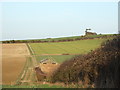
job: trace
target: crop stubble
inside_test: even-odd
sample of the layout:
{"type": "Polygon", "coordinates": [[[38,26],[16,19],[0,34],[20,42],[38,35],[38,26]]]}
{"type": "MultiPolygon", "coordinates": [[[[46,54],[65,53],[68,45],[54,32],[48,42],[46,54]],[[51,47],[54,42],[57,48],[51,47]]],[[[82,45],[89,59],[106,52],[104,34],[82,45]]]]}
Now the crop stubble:
{"type": "Polygon", "coordinates": [[[26,60],[26,56],[31,54],[29,52],[29,51],[26,45],[27,44],[2,44],[2,84],[14,84],[14,83],[18,77],[24,66],[26,60]]]}

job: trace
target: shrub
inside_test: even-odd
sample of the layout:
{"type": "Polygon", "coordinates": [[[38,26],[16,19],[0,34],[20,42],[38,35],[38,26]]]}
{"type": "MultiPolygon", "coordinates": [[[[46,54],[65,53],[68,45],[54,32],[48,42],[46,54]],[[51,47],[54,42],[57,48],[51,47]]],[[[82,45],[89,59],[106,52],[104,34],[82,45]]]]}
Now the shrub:
{"type": "Polygon", "coordinates": [[[111,87],[111,88],[118,87],[120,88],[120,59],[119,61],[120,55],[120,37],[118,36],[112,40],[108,40],[108,41],[101,45],[101,48],[95,50],[85,55],[77,56],[74,58],[70,60],[66,61],[62,64],[60,66],[56,72],[51,76],[51,82],[58,82],[56,81],[62,82],[66,84],[75,83],[79,83],[81,80],[84,85],[95,85],[95,87],[99,87],[103,88],[104,87],[108,88],[111,87]]]}

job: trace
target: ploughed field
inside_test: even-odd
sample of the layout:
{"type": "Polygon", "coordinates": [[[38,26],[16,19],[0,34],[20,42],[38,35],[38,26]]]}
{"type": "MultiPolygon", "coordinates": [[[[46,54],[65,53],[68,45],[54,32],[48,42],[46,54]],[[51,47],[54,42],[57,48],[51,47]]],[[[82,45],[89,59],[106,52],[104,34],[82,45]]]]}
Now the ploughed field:
{"type": "Polygon", "coordinates": [[[55,55],[60,54],[84,54],[90,52],[90,51],[95,49],[99,47],[100,47],[101,43],[107,40],[107,39],[104,38],[100,39],[97,38],[95,39],[80,40],[76,41],[62,42],[55,42],[41,43],[30,43],[30,45],[33,50],[35,54],[36,55],[51,54],[55,55]]]}
{"type": "Polygon", "coordinates": [[[29,51],[26,44],[22,43],[23,44],[2,44],[2,81],[3,85],[11,84],[15,84],[15,82],[17,79],[19,75],[23,69],[23,68],[25,64],[27,55],[30,55],[29,51]]]}

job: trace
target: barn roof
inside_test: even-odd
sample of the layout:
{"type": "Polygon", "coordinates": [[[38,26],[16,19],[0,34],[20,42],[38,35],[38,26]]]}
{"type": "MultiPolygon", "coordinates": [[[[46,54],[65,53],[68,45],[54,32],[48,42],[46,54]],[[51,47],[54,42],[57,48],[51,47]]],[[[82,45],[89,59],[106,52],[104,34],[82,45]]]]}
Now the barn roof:
{"type": "Polygon", "coordinates": [[[54,58],[50,57],[48,57],[46,58],[41,60],[40,63],[57,63],[54,58]]]}

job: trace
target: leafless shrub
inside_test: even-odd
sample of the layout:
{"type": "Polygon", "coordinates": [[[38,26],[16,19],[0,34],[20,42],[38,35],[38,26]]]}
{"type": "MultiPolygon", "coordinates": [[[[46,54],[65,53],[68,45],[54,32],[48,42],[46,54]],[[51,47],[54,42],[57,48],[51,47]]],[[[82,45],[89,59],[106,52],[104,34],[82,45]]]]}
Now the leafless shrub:
{"type": "Polygon", "coordinates": [[[101,45],[103,46],[102,47],[85,55],[78,56],[70,60],[66,61],[62,64],[61,65],[56,72],[55,71],[51,78],[51,82],[58,82],[56,81],[62,82],[66,84],[74,83],[78,84],[80,80],[81,82],[85,84],[83,85],[94,85],[95,87],[106,88],[111,88],[120,87],[120,53],[120,36],[117,36],[117,37],[110,41],[110,40],[101,45]]]}

